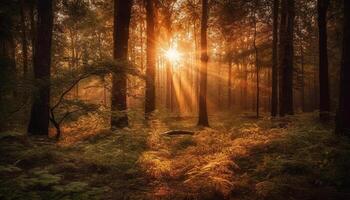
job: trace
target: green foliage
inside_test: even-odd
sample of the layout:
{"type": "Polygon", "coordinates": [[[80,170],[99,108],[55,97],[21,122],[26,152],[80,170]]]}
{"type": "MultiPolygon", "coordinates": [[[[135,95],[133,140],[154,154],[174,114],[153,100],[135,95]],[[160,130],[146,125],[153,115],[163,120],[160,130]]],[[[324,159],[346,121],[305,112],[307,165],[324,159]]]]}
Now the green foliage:
{"type": "Polygon", "coordinates": [[[62,186],[55,186],[53,189],[56,191],[63,192],[67,192],[72,193],[81,192],[86,190],[88,186],[88,184],[84,182],[80,182],[76,181],[77,182],[72,182],[66,185],[62,186]]]}
{"type": "MultiPolygon", "coordinates": [[[[83,115],[93,112],[100,112],[99,105],[76,99],[72,100],[65,98],[73,88],[82,81],[89,78],[96,77],[96,76],[102,78],[111,74],[118,74],[122,73],[142,77],[141,73],[133,65],[128,62],[124,61],[108,60],[104,60],[99,62],[94,62],[91,64],[87,63],[83,66],[74,70],[68,70],[63,71],[57,75],[50,81],[51,87],[53,90],[54,101],[55,100],[50,109],[50,120],[53,124],[57,130],[57,137],[59,137],[58,131],[59,132],[61,123],[68,117],[72,121],[76,120],[83,115]]],[[[40,84],[37,86],[40,87],[40,84]]]]}
{"type": "MultiPolygon", "coordinates": [[[[229,197],[239,199],[284,199],[286,194],[295,199],[319,199],[317,195],[322,189],[322,196],[333,199],[333,195],[348,191],[350,186],[349,174],[350,164],[350,143],[348,139],[335,136],[330,129],[313,120],[313,115],[302,115],[281,120],[259,119],[259,121],[243,118],[224,121],[225,125],[211,124],[222,128],[199,130],[192,136],[184,135],[170,136],[161,134],[169,128],[160,121],[155,120],[150,128],[128,128],[112,132],[105,130],[95,136],[66,147],[57,146],[49,140],[36,138],[24,143],[16,136],[0,140],[0,199],[148,199],[224,199],[229,197]]],[[[179,124],[172,123],[173,127],[178,128],[179,124]]],[[[182,128],[187,124],[180,124],[182,128]]]]}
{"type": "Polygon", "coordinates": [[[28,149],[24,151],[19,152],[18,156],[19,160],[18,161],[18,165],[25,167],[23,168],[34,167],[39,166],[51,163],[56,162],[62,159],[64,156],[61,152],[57,151],[54,150],[54,147],[46,146],[48,147],[36,147],[28,149]]]}
{"type": "MultiPolygon", "coordinates": [[[[258,152],[254,159],[260,160],[256,163],[256,168],[252,176],[256,179],[262,182],[256,185],[257,193],[270,199],[278,199],[288,191],[294,191],[294,196],[300,195],[311,199],[316,198],[314,192],[314,187],[323,188],[327,191],[331,188],[334,190],[342,190],[349,187],[349,172],[350,160],[348,156],[350,152],[350,144],[347,138],[339,138],[335,136],[332,130],[325,127],[317,122],[311,121],[305,116],[298,116],[300,119],[289,119],[294,123],[285,133],[286,135],[276,140],[271,141],[269,145],[258,152]],[[308,191],[307,194],[301,194],[300,191],[308,191]]],[[[337,192],[325,192],[327,196],[337,192]]]]}
{"type": "Polygon", "coordinates": [[[122,174],[131,169],[135,168],[136,162],[138,158],[140,153],[146,148],[146,141],[143,135],[130,137],[130,136],[126,134],[133,134],[131,133],[126,133],[118,132],[116,136],[111,136],[106,139],[97,142],[92,144],[85,144],[81,146],[83,150],[82,154],[84,158],[84,162],[88,170],[93,170],[98,173],[103,173],[111,171],[122,174]]]}
{"type": "Polygon", "coordinates": [[[177,142],[174,146],[174,151],[176,151],[183,150],[191,146],[195,146],[196,144],[196,143],[192,137],[193,136],[185,136],[183,137],[178,141],[177,142]]]}
{"type": "Polygon", "coordinates": [[[291,159],[286,158],[282,158],[280,154],[273,154],[271,155],[265,156],[263,159],[262,165],[257,167],[257,172],[265,173],[265,175],[272,176],[281,175],[279,174],[300,175],[304,175],[310,172],[311,172],[310,166],[311,167],[307,161],[291,159]]]}
{"type": "Polygon", "coordinates": [[[13,165],[8,165],[4,166],[0,165],[0,174],[10,173],[19,172],[23,169],[21,169],[13,165]]]}
{"type": "Polygon", "coordinates": [[[100,199],[100,197],[107,189],[103,187],[90,187],[88,183],[75,181],[67,183],[62,183],[62,175],[52,174],[45,170],[37,169],[28,174],[17,177],[14,181],[8,181],[3,184],[0,183],[0,199],[18,199],[65,199],[100,199]]]}
{"type": "Polygon", "coordinates": [[[129,74],[134,76],[138,76],[142,77],[142,74],[132,63],[124,61],[108,59],[103,60],[90,63],[85,63],[82,67],[75,69],[69,70],[65,69],[61,69],[60,73],[57,73],[51,81],[52,87],[59,86],[64,86],[65,84],[69,86],[80,80],[93,76],[99,76],[103,77],[112,73],[118,74],[123,73],[129,74]]]}
{"type": "MultiPolygon", "coordinates": [[[[95,77],[104,77],[111,74],[117,74],[124,73],[129,74],[135,76],[142,77],[142,73],[132,64],[128,62],[105,59],[107,60],[98,61],[84,64],[82,67],[76,69],[68,70],[61,67],[60,72],[55,74],[55,76],[51,78],[50,83],[53,90],[53,94],[54,98],[58,98],[62,95],[65,95],[64,92],[69,91],[79,82],[88,78],[95,77]]],[[[37,84],[37,88],[41,86],[39,85],[45,83],[45,80],[38,81],[41,84],[37,84]]]]}
{"type": "Polygon", "coordinates": [[[59,184],[61,177],[60,175],[54,175],[45,170],[38,169],[34,171],[33,171],[31,175],[29,176],[26,175],[18,177],[16,180],[16,181],[21,188],[25,189],[29,189],[40,188],[38,189],[46,188],[50,187],[54,185],[59,184]]]}
{"type": "Polygon", "coordinates": [[[3,139],[13,137],[19,137],[23,136],[23,133],[21,133],[13,131],[8,131],[4,132],[0,132],[0,140],[3,139]]]}
{"type": "Polygon", "coordinates": [[[16,140],[10,141],[0,140],[0,150],[5,159],[0,163],[14,163],[10,157],[15,157],[15,165],[0,165],[0,199],[78,199],[101,199],[110,189],[107,185],[111,185],[122,190],[125,183],[129,182],[130,186],[139,183],[138,170],[135,164],[138,158],[138,154],[146,148],[145,139],[145,135],[139,135],[131,136],[129,131],[124,131],[106,134],[104,138],[89,140],[67,149],[58,147],[48,141],[38,140],[33,142],[39,145],[33,144],[19,148],[13,148],[10,152],[6,146],[14,146],[16,140]]]}

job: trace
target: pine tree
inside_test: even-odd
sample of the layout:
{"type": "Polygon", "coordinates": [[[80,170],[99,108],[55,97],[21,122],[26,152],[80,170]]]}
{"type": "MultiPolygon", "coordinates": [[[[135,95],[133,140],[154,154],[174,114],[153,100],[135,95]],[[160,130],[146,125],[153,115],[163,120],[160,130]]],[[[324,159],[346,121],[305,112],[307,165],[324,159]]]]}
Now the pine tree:
{"type": "MultiPolygon", "coordinates": [[[[128,47],[129,33],[129,29],[131,14],[132,0],[115,0],[114,5],[114,31],[113,35],[114,41],[114,49],[113,56],[115,60],[124,61],[128,61],[128,47]]],[[[117,74],[113,74],[112,77],[111,107],[112,114],[111,121],[111,128],[123,128],[128,126],[127,105],[127,77],[126,73],[121,73],[117,74]]]]}
{"type": "Polygon", "coordinates": [[[208,12],[208,0],[202,0],[202,8],[201,29],[201,61],[200,74],[200,78],[199,83],[200,81],[199,92],[199,114],[198,125],[201,126],[209,126],[207,110],[207,67],[208,63],[207,44],[207,34],[208,12]]]}
{"type": "Polygon", "coordinates": [[[155,43],[155,35],[154,31],[155,27],[155,17],[153,1],[151,0],[146,0],[146,7],[147,35],[147,57],[146,78],[146,83],[145,104],[145,109],[146,119],[155,109],[155,100],[156,96],[155,89],[155,74],[156,76],[155,67],[156,60],[155,43]]]}
{"type": "Polygon", "coordinates": [[[343,42],[342,61],[341,65],[340,80],[340,90],[339,103],[337,112],[336,125],[336,133],[339,134],[350,136],[350,92],[349,94],[350,88],[350,12],[349,14],[350,6],[350,1],[344,0],[344,13],[343,42]]]}
{"type": "Polygon", "coordinates": [[[277,54],[278,50],[278,25],[279,5],[279,0],[274,0],[273,3],[273,45],[272,49],[273,53],[272,68],[272,88],[271,107],[271,114],[272,118],[277,116],[278,108],[278,58],[277,54]]]}
{"type": "Polygon", "coordinates": [[[329,83],[328,67],[327,36],[327,12],[329,4],[329,0],[319,0],[317,1],[318,13],[318,19],[319,41],[319,71],[320,99],[320,103],[319,107],[320,111],[320,119],[324,121],[324,120],[328,120],[329,116],[330,108],[329,83]]]}
{"type": "Polygon", "coordinates": [[[37,26],[35,46],[34,59],[34,75],[36,80],[40,83],[38,87],[38,92],[34,95],[34,99],[32,107],[31,112],[30,120],[28,128],[28,133],[35,135],[48,135],[49,131],[49,119],[50,97],[51,56],[52,33],[53,27],[53,16],[52,1],[42,0],[37,0],[37,26]]]}
{"type": "Polygon", "coordinates": [[[295,13],[294,0],[282,0],[281,7],[280,37],[279,56],[279,73],[280,71],[279,78],[279,108],[280,116],[284,116],[287,114],[291,115],[294,114],[293,103],[293,64],[294,50],[293,46],[294,36],[294,23],[295,13]]]}

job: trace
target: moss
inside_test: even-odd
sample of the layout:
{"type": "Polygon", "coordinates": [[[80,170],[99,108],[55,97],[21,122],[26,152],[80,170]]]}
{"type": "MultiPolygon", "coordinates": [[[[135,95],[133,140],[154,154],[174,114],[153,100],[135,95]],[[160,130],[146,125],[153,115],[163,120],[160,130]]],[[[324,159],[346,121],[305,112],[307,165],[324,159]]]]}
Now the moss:
{"type": "Polygon", "coordinates": [[[23,175],[17,178],[16,182],[18,182],[18,183],[22,189],[32,189],[36,188],[40,189],[47,188],[51,187],[51,186],[59,184],[62,178],[61,175],[54,174],[50,174],[48,171],[39,169],[36,169],[35,171],[34,169],[30,175],[23,175]]]}
{"type": "Polygon", "coordinates": [[[77,182],[72,182],[66,185],[55,186],[54,185],[53,190],[61,192],[73,193],[85,191],[87,189],[88,185],[88,184],[84,182],[80,182],[76,181],[77,182]]]}
{"type": "Polygon", "coordinates": [[[64,157],[63,153],[59,151],[52,146],[46,146],[42,147],[37,147],[31,148],[21,152],[18,157],[19,157],[19,160],[17,164],[21,167],[27,169],[54,163],[56,162],[60,162],[63,158],[64,157]]]}

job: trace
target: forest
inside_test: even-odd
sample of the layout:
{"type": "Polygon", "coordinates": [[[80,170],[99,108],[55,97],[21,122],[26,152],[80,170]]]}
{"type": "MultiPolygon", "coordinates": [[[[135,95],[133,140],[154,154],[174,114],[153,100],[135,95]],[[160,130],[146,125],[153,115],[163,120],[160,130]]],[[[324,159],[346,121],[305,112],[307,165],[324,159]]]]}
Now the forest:
{"type": "Polygon", "coordinates": [[[350,200],[350,0],[0,0],[0,200],[210,200],[350,200]]]}

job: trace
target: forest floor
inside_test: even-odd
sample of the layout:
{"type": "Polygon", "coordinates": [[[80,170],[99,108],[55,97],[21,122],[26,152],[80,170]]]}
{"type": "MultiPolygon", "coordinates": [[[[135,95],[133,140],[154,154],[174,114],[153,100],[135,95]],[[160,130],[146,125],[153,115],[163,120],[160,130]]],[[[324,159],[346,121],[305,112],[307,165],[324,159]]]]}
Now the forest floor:
{"type": "Polygon", "coordinates": [[[126,199],[130,200],[147,199],[180,199],[218,200],[223,199],[298,199],[337,200],[350,199],[350,140],[333,134],[332,125],[321,125],[317,120],[316,114],[311,113],[273,120],[267,118],[255,119],[244,115],[227,117],[211,117],[211,128],[201,129],[193,126],[195,118],[154,120],[148,129],[141,125],[113,132],[101,131],[95,135],[73,143],[62,141],[58,143],[41,137],[27,137],[15,132],[8,132],[0,135],[0,199],[30,199],[126,199]],[[194,131],[195,135],[165,135],[166,130],[182,129],[194,131]]]}

